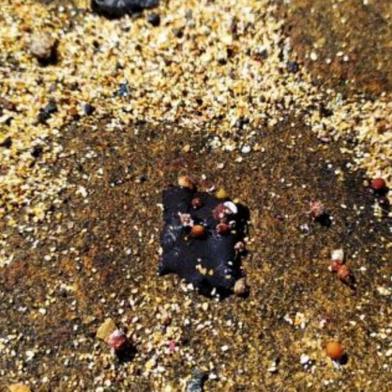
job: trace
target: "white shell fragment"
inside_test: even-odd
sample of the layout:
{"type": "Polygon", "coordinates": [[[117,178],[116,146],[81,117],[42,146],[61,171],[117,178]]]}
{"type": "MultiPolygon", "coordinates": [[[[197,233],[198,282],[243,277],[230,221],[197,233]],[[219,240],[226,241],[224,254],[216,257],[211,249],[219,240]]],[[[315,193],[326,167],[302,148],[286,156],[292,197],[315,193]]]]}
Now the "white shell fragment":
{"type": "Polygon", "coordinates": [[[236,205],[232,202],[230,201],[226,201],[225,203],[224,201],[224,206],[229,210],[231,214],[236,214],[238,213],[238,209],[236,205]]]}
{"type": "Polygon", "coordinates": [[[343,249],[334,249],[336,250],[332,250],[331,255],[331,260],[334,261],[339,261],[343,262],[344,258],[344,253],[343,249]]]}

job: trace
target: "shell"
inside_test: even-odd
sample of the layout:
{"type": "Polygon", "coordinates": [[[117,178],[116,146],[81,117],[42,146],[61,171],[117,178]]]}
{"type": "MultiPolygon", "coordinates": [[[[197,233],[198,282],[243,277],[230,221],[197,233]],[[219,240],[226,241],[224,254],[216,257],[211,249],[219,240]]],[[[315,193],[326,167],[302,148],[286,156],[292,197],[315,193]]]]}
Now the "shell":
{"type": "Polygon", "coordinates": [[[331,255],[331,259],[332,261],[336,261],[343,262],[344,260],[344,253],[343,249],[339,248],[341,249],[336,249],[332,250],[331,255]]]}

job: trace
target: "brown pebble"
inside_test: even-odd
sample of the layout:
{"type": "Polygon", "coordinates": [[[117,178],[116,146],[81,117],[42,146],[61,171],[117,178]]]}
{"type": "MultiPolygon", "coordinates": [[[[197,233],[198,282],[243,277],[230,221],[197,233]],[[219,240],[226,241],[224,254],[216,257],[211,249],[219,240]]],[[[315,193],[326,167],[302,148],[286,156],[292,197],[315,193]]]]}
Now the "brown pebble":
{"type": "Polygon", "coordinates": [[[192,237],[199,238],[203,236],[204,236],[205,232],[205,227],[202,225],[194,225],[191,230],[191,233],[192,237]]]}

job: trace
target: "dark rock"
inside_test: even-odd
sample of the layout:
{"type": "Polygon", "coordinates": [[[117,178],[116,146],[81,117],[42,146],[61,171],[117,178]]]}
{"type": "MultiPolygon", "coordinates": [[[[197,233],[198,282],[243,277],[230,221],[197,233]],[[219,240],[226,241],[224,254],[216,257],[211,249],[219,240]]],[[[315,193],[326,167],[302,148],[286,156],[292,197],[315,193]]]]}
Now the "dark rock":
{"type": "Polygon", "coordinates": [[[128,84],[126,83],[120,83],[117,93],[117,96],[124,97],[128,96],[129,95],[129,91],[128,84]]]}
{"type": "Polygon", "coordinates": [[[241,277],[240,264],[242,254],[235,249],[236,244],[243,239],[246,229],[246,223],[249,217],[248,208],[237,204],[238,213],[229,213],[219,218],[214,212],[216,207],[222,205],[222,201],[205,192],[198,192],[194,189],[171,186],[163,192],[164,218],[164,226],[161,238],[161,244],[164,251],[160,261],[159,270],[160,274],[176,273],[197,288],[201,294],[209,296],[214,291],[223,296],[231,294],[236,280],[241,277]],[[216,232],[216,225],[221,222],[221,218],[235,228],[223,236],[216,232]],[[204,236],[192,236],[192,225],[205,227],[204,236]],[[196,197],[202,201],[201,207],[196,209],[192,206],[192,201],[196,197]]]}
{"type": "Polygon", "coordinates": [[[39,123],[44,123],[50,118],[52,114],[56,113],[58,111],[57,104],[52,100],[42,109],[41,109],[38,115],[38,119],[39,123]]]}
{"type": "Polygon", "coordinates": [[[159,0],[91,0],[91,6],[94,12],[105,16],[111,18],[118,18],[123,16],[129,14],[140,12],[146,9],[155,7],[159,4],[159,0]]]}
{"type": "Polygon", "coordinates": [[[156,13],[152,13],[148,15],[147,20],[152,26],[156,27],[160,25],[160,15],[156,13]]]}
{"type": "Polygon", "coordinates": [[[291,73],[297,73],[299,69],[299,66],[297,62],[293,61],[288,61],[287,64],[287,70],[291,73]]]}
{"type": "Polygon", "coordinates": [[[8,149],[11,148],[12,144],[12,138],[9,136],[8,135],[5,139],[0,142],[0,147],[3,147],[8,149]]]}
{"type": "Polygon", "coordinates": [[[94,113],[95,109],[95,107],[90,104],[87,103],[83,105],[83,111],[85,115],[90,115],[94,113]]]}
{"type": "Polygon", "coordinates": [[[195,370],[194,372],[193,370],[192,376],[188,382],[186,388],[186,392],[203,392],[203,388],[205,380],[206,381],[207,375],[206,373],[199,370],[195,370]]]}
{"type": "Polygon", "coordinates": [[[37,158],[38,158],[42,155],[43,151],[43,147],[39,145],[37,145],[33,147],[31,153],[32,157],[37,158]]]}

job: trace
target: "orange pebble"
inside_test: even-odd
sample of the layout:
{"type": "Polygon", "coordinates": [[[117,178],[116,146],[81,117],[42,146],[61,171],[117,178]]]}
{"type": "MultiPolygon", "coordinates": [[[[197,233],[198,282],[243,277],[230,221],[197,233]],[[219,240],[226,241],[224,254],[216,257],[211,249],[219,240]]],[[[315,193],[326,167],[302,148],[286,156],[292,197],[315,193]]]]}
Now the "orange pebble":
{"type": "Polygon", "coordinates": [[[205,227],[202,225],[194,225],[192,228],[191,233],[192,237],[200,237],[204,236],[205,232],[205,227]]]}
{"type": "Polygon", "coordinates": [[[345,265],[341,265],[341,267],[337,270],[337,274],[338,278],[344,282],[347,282],[351,276],[351,272],[347,266],[345,265]]]}
{"type": "Polygon", "coordinates": [[[335,341],[331,341],[326,344],[326,352],[327,356],[334,360],[338,360],[342,358],[344,354],[344,349],[342,345],[339,342],[335,341]]]}
{"type": "Polygon", "coordinates": [[[182,176],[178,177],[178,185],[183,188],[187,188],[193,190],[196,188],[195,184],[191,178],[187,176],[182,176]]]}

